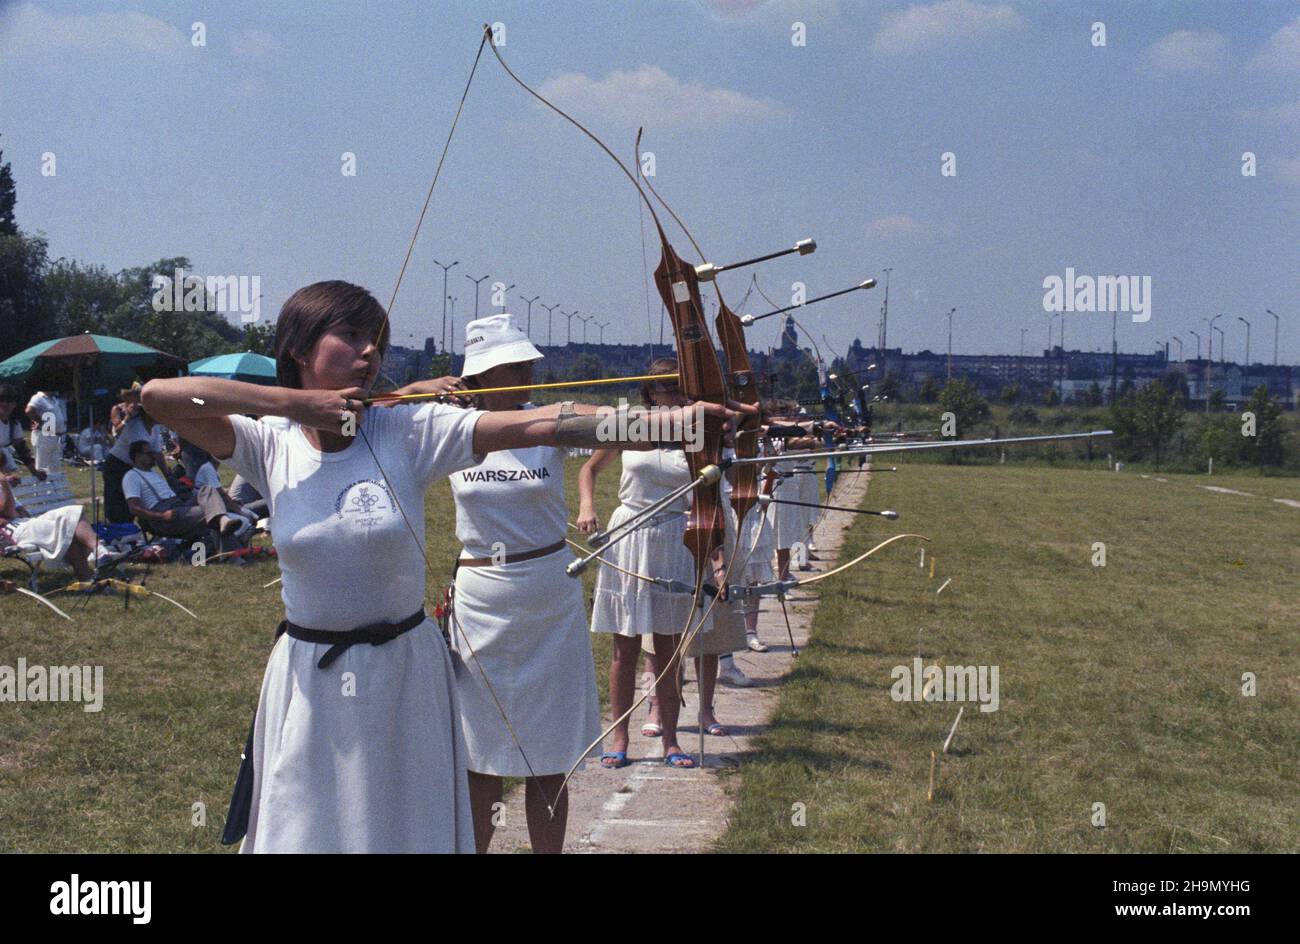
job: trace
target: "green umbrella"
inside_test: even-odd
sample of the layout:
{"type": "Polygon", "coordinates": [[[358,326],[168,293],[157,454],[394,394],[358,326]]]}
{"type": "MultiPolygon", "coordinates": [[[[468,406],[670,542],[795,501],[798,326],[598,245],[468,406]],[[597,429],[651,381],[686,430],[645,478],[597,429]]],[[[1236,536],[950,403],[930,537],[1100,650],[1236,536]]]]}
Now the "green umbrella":
{"type": "Polygon", "coordinates": [[[217,377],[267,385],[276,385],[276,362],[271,358],[251,352],[243,352],[211,356],[189,363],[189,374],[197,376],[217,377]]]}
{"type": "Polygon", "coordinates": [[[38,343],[0,363],[0,379],[25,381],[30,385],[60,389],[79,389],[82,384],[111,388],[127,386],[136,379],[179,374],[184,370],[184,362],[177,357],[144,345],[123,339],[87,333],[38,343]]]}

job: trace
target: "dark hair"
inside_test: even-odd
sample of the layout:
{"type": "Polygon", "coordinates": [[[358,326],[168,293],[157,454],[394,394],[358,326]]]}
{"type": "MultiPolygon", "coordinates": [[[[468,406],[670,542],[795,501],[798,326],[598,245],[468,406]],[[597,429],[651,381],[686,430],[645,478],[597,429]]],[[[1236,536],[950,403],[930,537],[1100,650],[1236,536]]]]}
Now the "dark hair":
{"type": "Polygon", "coordinates": [[[134,461],[141,452],[148,452],[150,449],[150,444],[148,440],[136,440],[129,445],[129,458],[134,461]]]}
{"type": "Polygon", "coordinates": [[[20,403],[22,399],[17,387],[9,383],[4,383],[0,385],[0,402],[20,403]]]}
{"type": "Polygon", "coordinates": [[[299,289],[288,298],[282,307],[277,322],[274,348],[278,383],[282,386],[301,388],[302,382],[298,365],[294,359],[308,353],[325,333],[337,325],[345,324],[357,330],[374,334],[381,358],[386,354],[389,337],[387,314],[381,304],[365,288],[343,281],[334,280],[314,283],[299,289]]]}
{"type": "MultiPolygon", "coordinates": [[[[670,357],[661,357],[652,361],[647,370],[647,374],[653,375],[657,374],[678,373],[678,362],[676,358],[670,357]]],[[[643,403],[647,408],[655,405],[652,394],[656,385],[661,382],[655,381],[644,381],[641,386],[641,394],[643,403]]]]}

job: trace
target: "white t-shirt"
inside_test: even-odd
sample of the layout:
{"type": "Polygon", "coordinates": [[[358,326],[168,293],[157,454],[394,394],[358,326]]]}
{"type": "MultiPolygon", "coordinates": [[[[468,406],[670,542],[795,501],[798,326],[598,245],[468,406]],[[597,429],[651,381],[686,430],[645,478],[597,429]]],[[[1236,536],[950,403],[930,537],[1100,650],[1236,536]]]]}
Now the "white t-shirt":
{"type": "Polygon", "coordinates": [[[221,486],[219,475],[211,462],[204,462],[195,473],[194,482],[195,488],[206,486],[214,488],[220,488],[221,486]]]}
{"type": "Polygon", "coordinates": [[[452,474],[450,481],[456,508],[456,535],[470,557],[491,557],[497,542],[504,546],[504,554],[511,555],[544,548],[564,539],[568,520],[564,486],[565,449],[545,446],[489,453],[480,465],[452,474]]]}
{"type": "Polygon", "coordinates": [[[62,435],[66,433],[66,408],[62,400],[56,395],[38,391],[30,400],[27,405],[28,411],[35,411],[38,423],[37,432],[44,432],[46,414],[54,414],[55,434],[62,435]]]}
{"type": "Polygon", "coordinates": [[[10,446],[14,443],[22,441],[24,437],[24,427],[15,410],[8,421],[0,422],[0,449],[10,446]]]}
{"type": "Polygon", "coordinates": [[[163,453],[163,444],[160,425],[156,424],[150,429],[146,428],[143,419],[137,415],[128,421],[121,429],[109,453],[124,463],[131,464],[129,451],[132,443],[138,441],[148,441],[150,445],[150,452],[163,453]]]}
{"type": "MultiPolygon", "coordinates": [[[[638,511],[648,507],[674,490],[690,482],[691,474],[685,453],[680,449],[659,448],[645,451],[628,450],[621,453],[622,470],[618,494],[621,506],[633,511],[638,511]]],[[[671,512],[686,512],[690,510],[694,493],[688,492],[660,510],[660,514],[671,512]]]]}
{"type": "Polygon", "coordinates": [[[482,412],[433,403],[366,410],[357,439],[341,452],[321,453],[308,442],[297,423],[286,428],[232,415],[236,444],[228,464],[268,500],[282,578],[282,597],[289,621],[314,629],[342,631],[378,622],[398,622],[419,610],[425,601],[426,564],[411,529],[424,541],[424,494],[432,483],[481,461],[473,452],[473,431],[482,412]]]}
{"type": "Polygon", "coordinates": [[[122,481],[123,495],[128,499],[139,499],[147,509],[151,510],[166,499],[175,497],[175,493],[161,473],[154,469],[145,472],[133,467],[125,475],[122,481]]]}

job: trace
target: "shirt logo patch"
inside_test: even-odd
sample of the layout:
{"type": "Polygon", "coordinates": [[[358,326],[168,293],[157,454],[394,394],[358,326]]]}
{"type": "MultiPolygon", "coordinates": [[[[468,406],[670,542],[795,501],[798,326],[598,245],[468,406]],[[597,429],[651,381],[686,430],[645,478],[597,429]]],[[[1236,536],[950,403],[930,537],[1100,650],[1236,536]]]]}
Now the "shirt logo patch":
{"type": "Polygon", "coordinates": [[[369,528],[379,524],[398,513],[397,504],[391,493],[386,486],[373,480],[360,480],[349,485],[340,492],[335,502],[335,514],[341,519],[348,519],[363,527],[369,528]]]}

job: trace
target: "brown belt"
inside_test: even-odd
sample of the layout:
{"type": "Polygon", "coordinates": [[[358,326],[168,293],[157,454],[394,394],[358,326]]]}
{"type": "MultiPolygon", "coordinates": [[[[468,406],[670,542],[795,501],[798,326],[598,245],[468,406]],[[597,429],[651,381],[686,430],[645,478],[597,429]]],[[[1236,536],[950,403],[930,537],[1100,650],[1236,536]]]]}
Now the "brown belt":
{"type": "Polygon", "coordinates": [[[561,550],[565,547],[566,543],[563,539],[553,544],[540,549],[506,556],[500,560],[492,557],[476,558],[461,558],[456,561],[457,567],[480,567],[521,562],[544,557],[561,550]]]}

